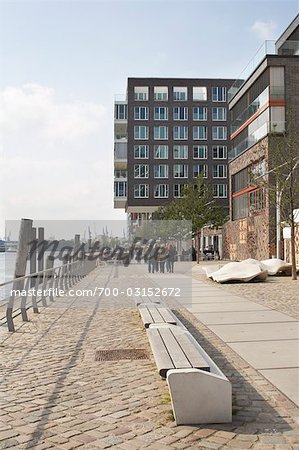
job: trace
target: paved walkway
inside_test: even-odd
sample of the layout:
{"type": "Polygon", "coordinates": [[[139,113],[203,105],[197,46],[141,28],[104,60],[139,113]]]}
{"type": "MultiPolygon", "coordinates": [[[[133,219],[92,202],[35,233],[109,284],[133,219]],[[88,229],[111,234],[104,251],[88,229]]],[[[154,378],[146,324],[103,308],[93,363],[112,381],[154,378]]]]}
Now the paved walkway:
{"type": "MultiPolygon", "coordinates": [[[[131,450],[144,448],[157,449],[260,449],[299,449],[299,419],[298,408],[220,338],[212,330],[183,307],[176,306],[180,318],[233,383],[233,423],[204,426],[175,426],[172,417],[167,386],[157,373],[143,326],[132,300],[124,293],[115,298],[111,295],[99,297],[70,297],[60,298],[38,315],[30,314],[30,323],[17,323],[17,332],[9,335],[4,329],[0,335],[1,366],[0,403],[0,448],[27,449],[97,449],[112,447],[131,450]],[[121,353],[128,349],[146,351],[145,359],[121,359],[118,354],[115,360],[97,360],[98,350],[108,350],[107,356],[113,359],[113,349],[121,353]]],[[[98,286],[118,288],[120,293],[125,287],[153,287],[165,280],[168,285],[175,285],[175,280],[188,278],[183,274],[146,276],[145,265],[132,265],[128,268],[120,268],[118,275],[110,267],[98,268],[78,284],[76,288],[93,289],[98,286]]]]}
{"type": "MultiPolygon", "coordinates": [[[[204,324],[224,342],[226,343],[247,362],[258,371],[299,407],[299,321],[289,315],[274,310],[238,295],[231,294],[215,283],[207,283],[193,279],[193,297],[192,304],[189,310],[204,324]]],[[[193,274],[201,270],[196,265],[193,269],[193,274]]]]}

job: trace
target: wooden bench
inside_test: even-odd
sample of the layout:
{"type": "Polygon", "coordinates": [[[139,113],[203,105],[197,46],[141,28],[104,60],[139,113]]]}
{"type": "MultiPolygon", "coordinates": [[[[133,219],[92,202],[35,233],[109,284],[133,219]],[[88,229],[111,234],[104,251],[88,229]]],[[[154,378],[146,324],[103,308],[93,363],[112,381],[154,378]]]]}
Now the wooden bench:
{"type": "Polygon", "coordinates": [[[151,303],[141,303],[138,308],[143,322],[146,329],[152,324],[159,323],[166,323],[175,325],[177,324],[177,320],[175,316],[170,309],[162,305],[151,303]]]}
{"type": "Polygon", "coordinates": [[[178,320],[178,325],[164,324],[151,324],[147,330],[147,334],[159,373],[162,377],[166,378],[170,393],[173,411],[177,425],[192,425],[206,423],[228,423],[232,421],[232,385],[219,368],[189,332],[178,320]]]}
{"type": "Polygon", "coordinates": [[[150,343],[159,373],[165,379],[169,369],[188,369],[193,368],[210,371],[210,367],[204,359],[199,353],[189,338],[188,334],[182,329],[176,326],[170,327],[150,327],[148,331],[148,335],[150,343]]]}

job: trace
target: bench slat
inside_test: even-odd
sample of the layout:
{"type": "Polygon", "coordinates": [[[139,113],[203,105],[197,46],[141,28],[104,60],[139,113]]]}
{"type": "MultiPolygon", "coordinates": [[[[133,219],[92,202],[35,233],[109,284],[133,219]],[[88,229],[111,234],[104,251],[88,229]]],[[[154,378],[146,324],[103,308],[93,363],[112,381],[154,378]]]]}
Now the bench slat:
{"type": "Polygon", "coordinates": [[[160,328],[159,331],[162,338],[171,358],[175,367],[178,368],[192,368],[192,367],[189,361],[183,352],[176,339],[173,334],[169,328],[160,328]]]}
{"type": "Polygon", "coordinates": [[[176,325],[177,322],[175,317],[168,308],[167,308],[161,307],[163,308],[159,308],[159,311],[165,322],[175,325],[176,325]]]}
{"type": "Polygon", "coordinates": [[[163,323],[164,321],[163,317],[160,312],[160,308],[149,306],[148,307],[149,313],[151,314],[152,318],[152,323],[163,323]]]}
{"type": "Polygon", "coordinates": [[[198,351],[192,342],[185,333],[180,331],[178,334],[178,330],[173,328],[172,330],[171,330],[178,342],[183,351],[190,362],[192,367],[195,368],[207,371],[210,371],[210,367],[203,357],[202,356],[198,351]]]}
{"type": "Polygon", "coordinates": [[[148,308],[146,307],[140,306],[139,309],[140,314],[145,327],[146,328],[148,328],[149,324],[153,323],[152,315],[150,313],[148,308]]]}
{"type": "Polygon", "coordinates": [[[167,370],[175,368],[159,332],[160,331],[156,328],[149,329],[147,330],[149,340],[154,357],[160,376],[164,378],[166,377],[167,370]]]}
{"type": "Polygon", "coordinates": [[[150,324],[159,323],[167,323],[171,324],[176,325],[176,319],[175,317],[168,308],[159,305],[153,304],[142,304],[138,307],[140,312],[145,328],[148,328],[150,324]]]}

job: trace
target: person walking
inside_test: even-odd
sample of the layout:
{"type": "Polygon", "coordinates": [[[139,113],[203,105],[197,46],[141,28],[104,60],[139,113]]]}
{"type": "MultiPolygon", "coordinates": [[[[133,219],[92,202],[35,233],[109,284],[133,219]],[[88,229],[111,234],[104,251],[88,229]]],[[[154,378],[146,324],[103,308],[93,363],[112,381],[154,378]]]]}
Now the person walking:
{"type": "Polygon", "coordinates": [[[176,250],[175,248],[171,243],[168,248],[168,264],[169,272],[172,273],[174,272],[174,264],[176,257],[176,250]]]}

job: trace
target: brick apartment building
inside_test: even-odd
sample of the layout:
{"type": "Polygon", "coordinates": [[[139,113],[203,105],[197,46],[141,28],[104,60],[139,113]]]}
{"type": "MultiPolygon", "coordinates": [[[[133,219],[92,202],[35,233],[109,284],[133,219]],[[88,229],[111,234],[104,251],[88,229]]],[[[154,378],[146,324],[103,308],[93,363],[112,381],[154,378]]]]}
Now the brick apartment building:
{"type": "Polygon", "coordinates": [[[266,42],[264,56],[260,63],[253,70],[244,82],[235,82],[229,93],[229,107],[231,118],[231,141],[229,153],[229,198],[230,220],[224,228],[224,256],[230,259],[242,260],[247,258],[266,259],[276,254],[276,242],[275,205],[270,204],[265,188],[258,187],[250,178],[250,174],[254,173],[259,176],[267,176],[267,162],[276,139],[281,139],[288,126],[286,120],[290,111],[295,122],[299,126],[299,16],[297,16],[271,49],[271,43],[266,42]]]}
{"type": "Polygon", "coordinates": [[[221,205],[228,210],[228,183],[227,164],[229,129],[230,125],[227,103],[227,93],[234,80],[224,79],[174,79],[152,78],[128,78],[127,97],[115,100],[115,133],[114,164],[115,169],[114,188],[114,204],[116,208],[125,208],[131,224],[138,225],[140,221],[150,219],[153,212],[160,206],[182,196],[182,188],[189,182],[194,182],[199,173],[213,186],[214,196],[221,205]]]}

